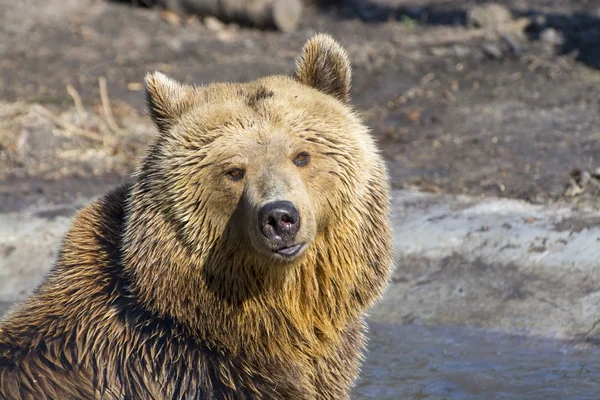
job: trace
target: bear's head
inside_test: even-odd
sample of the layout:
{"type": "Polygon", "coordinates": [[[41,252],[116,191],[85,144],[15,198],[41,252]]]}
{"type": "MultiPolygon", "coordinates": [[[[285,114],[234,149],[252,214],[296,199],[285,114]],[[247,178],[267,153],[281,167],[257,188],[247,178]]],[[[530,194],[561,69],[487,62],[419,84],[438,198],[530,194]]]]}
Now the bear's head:
{"type": "Polygon", "coordinates": [[[214,318],[214,311],[202,311],[214,307],[220,308],[225,324],[234,323],[224,317],[235,315],[247,322],[252,318],[240,311],[254,312],[249,303],[271,304],[289,313],[311,313],[314,307],[325,307],[344,316],[365,307],[378,297],[386,283],[391,263],[387,175],[384,164],[368,131],[349,105],[351,70],[346,52],[329,36],[317,35],[306,44],[297,62],[295,78],[273,76],[242,84],[218,83],[200,87],[193,87],[178,83],[160,73],[149,74],[146,79],[147,97],[150,114],[160,132],[137,173],[129,201],[125,237],[124,263],[133,277],[133,288],[146,304],[162,313],[187,322],[191,319],[202,325],[203,318],[214,318]],[[337,296],[325,306],[327,296],[337,296]]]}

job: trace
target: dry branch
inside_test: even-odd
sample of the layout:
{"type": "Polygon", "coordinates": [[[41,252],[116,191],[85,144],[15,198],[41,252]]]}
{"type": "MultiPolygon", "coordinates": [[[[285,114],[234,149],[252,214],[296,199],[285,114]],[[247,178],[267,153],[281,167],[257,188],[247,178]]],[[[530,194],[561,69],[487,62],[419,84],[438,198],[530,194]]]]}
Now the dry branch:
{"type": "Polygon", "coordinates": [[[69,95],[70,95],[74,102],[75,107],[81,123],[87,131],[87,122],[86,115],[82,100],[79,94],[74,87],[70,83],[65,87],[69,95]]]}
{"type": "Polygon", "coordinates": [[[37,111],[42,115],[51,121],[58,126],[64,129],[69,133],[75,135],[87,138],[91,140],[97,141],[102,143],[106,142],[107,137],[98,133],[87,130],[82,129],[70,123],[65,121],[56,115],[46,108],[38,104],[34,106],[37,111]]]}
{"type": "Polygon", "coordinates": [[[106,78],[102,76],[103,77],[99,77],[99,87],[102,105],[104,115],[106,122],[110,129],[114,134],[119,134],[123,131],[117,124],[111,109],[110,101],[108,95],[106,78]]]}

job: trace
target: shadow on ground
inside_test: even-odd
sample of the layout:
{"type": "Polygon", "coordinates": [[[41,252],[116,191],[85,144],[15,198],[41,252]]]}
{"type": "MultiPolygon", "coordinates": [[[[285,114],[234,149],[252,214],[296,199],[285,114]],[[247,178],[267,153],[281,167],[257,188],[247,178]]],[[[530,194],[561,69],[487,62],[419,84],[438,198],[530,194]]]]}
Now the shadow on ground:
{"type": "MultiPolygon", "coordinates": [[[[470,12],[473,8],[472,3],[457,7],[457,2],[447,2],[440,4],[430,4],[433,2],[421,2],[396,4],[389,2],[366,0],[313,0],[320,8],[331,10],[341,19],[358,19],[366,23],[381,23],[393,20],[403,22],[407,25],[452,26],[465,26],[472,23],[470,19],[470,12]]],[[[515,18],[526,17],[531,21],[526,31],[530,40],[538,40],[543,37],[543,32],[549,29],[553,30],[558,54],[572,54],[578,61],[596,69],[600,69],[600,19],[598,15],[600,11],[591,9],[583,12],[565,13],[552,13],[533,8],[523,10],[510,7],[510,3],[505,9],[510,11],[515,18]]],[[[162,6],[169,2],[154,0],[111,0],[120,3],[128,3],[133,6],[145,7],[162,6]]],[[[483,8],[492,2],[476,1],[478,5],[483,8]]],[[[492,19],[498,16],[490,15],[492,19]]],[[[207,0],[194,0],[200,2],[207,0]]]]}
{"type": "MultiPolygon", "coordinates": [[[[558,54],[573,54],[578,61],[596,69],[600,69],[600,10],[589,10],[584,12],[566,13],[551,13],[534,8],[523,10],[506,7],[512,14],[514,18],[526,17],[530,19],[530,23],[526,30],[530,40],[540,40],[543,32],[549,29],[554,31],[558,54]]],[[[349,0],[347,1],[331,1],[321,2],[321,7],[326,8],[336,7],[339,18],[352,19],[359,19],[366,23],[382,23],[392,20],[401,21],[408,25],[414,24],[436,26],[466,26],[471,23],[469,11],[473,9],[471,4],[457,7],[457,2],[446,2],[446,4],[428,5],[421,3],[396,5],[366,0],[349,0]]],[[[478,1],[479,6],[492,3],[478,1]]],[[[497,17],[490,14],[490,19],[497,17]]]]}

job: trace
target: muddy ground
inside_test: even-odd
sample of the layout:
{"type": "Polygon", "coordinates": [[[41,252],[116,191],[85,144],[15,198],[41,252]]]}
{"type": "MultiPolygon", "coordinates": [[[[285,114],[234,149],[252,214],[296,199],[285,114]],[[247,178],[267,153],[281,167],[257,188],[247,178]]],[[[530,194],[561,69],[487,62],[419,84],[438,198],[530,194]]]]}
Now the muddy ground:
{"type": "Polygon", "coordinates": [[[353,102],[371,127],[389,163],[394,188],[415,187],[425,191],[520,198],[535,202],[567,202],[595,206],[600,184],[596,176],[600,146],[600,5],[595,1],[573,0],[503,1],[514,17],[500,28],[469,26],[466,14],[483,1],[447,1],[401,0],[355,1],[340,5],[308,6],[298,31],[286,34],[222,24],[214,19],[180,19],[154,9],[135,8],[127,4],[98,0],[0,1],[0,211],[15,210],[40,199],[61,202],[66,197],[100,194],[133,172],[139,157],[156,132],[144,114],[142,82],[145,71],[160,70],[182,81],[198,83],[252,79],[268,74],[291,74],[295,57],[305,40],[315,32],[331,32],[348,50],[354,66],[353,102]],[[99,78],[105,78],[107,91],[101,95],[99,78]]]}

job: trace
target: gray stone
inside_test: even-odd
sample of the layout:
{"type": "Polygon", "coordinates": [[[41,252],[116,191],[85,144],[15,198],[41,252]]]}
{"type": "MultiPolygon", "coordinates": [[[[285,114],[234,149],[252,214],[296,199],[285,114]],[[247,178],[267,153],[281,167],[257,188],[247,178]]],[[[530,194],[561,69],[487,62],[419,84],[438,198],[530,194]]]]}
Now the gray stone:
{"type": "Polygon", "coordinates": [[[565,40],[564,36],[561,32],[554,28],[548,28],[543,30],[540,34],[540,40],[544,43],[548,45],[555,46],[559,46],[563,44],[565,40]]]}
{"type": "Polygon", "coordinates": [[[487,43],[482,46],[482,47],[485,54],[491,58],[496,59],[501,59],[503,55],[503,52],[501,48],[497,44],[493,43],[487,43]]]}
{"type": "Polygon", "coordinates": [[[522,333],[557,338],[582,338],[590,334],[600,319],[600,269],[597,256],[600,245],[600,213],[585,212],[563,207],[532,205],[526,202],[506,199],[483,199],[405,192],[394,192],[394,241],[397,267],[392,284],[383,301],[372,311],[372,319],[383,322],[420,321],[430,324],[453,324],[477,326],[513,333],[522,333]]]}

